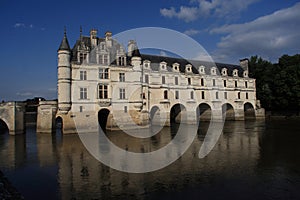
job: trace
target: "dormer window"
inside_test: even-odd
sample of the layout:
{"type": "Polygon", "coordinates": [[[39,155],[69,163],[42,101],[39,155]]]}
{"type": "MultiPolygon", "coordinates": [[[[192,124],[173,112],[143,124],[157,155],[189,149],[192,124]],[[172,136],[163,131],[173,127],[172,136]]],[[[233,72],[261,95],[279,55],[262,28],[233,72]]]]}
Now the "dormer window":
{"type": "Polygon", "coordinates": [[[243,73],[243,77],[248,77],[248,71],[246,69],[243,73]]]}
{"type": "Polygon", "coordinates": [[[167,70],[166,67],[167,63],[163,61],[163,62],[160,63],[160,70],[164,70],[163,71],[167,70]]]}
{"type": "Polygon", "coordinates": [[[171,66],[173,66],[173,71],[178,72],[179,70],[179,64],[177,63],[175,63],[171,66]]]}
{"type": "Polygon", "coordinates": [[[122,56],[118,57],[117,61],[117,65],[122,66],[126,66],[126,60],[125,56],[122,56]]]}
{"type": "Polygon", "coordinates": [[[222,71],[222,75],[225,76],[227,75],[227,68],[223,68],[222,71]]]}
{"type": "Polygon", "coordinates": [[[187,64],[185,70],[186,68],[186,73],[191,73],[192,71],[192,65],[191,64],[187,64]]]}
{"type": "Polygon", "coordinates": [[[144,68],[148,69],[150,66],[150,61],[149,60],[145,60],[143,63],[144,68]]]}
{"type": "Polygon", "coordinates": [[[216,75],[216,67],[212,67],[211,70],[211,75],[216,75]]]}
{"type": "Polygon", "coordinates": [[[238,75],[238,71],[239,70],[235,69],[233,71],[233,76],[237,77],[238,75]]]}
{"type": "Polygon", "coordinates": [[[203,66],[198,67],[198,70],[200,74],[205,74],[205,66],[201,65],[203,66]]]}

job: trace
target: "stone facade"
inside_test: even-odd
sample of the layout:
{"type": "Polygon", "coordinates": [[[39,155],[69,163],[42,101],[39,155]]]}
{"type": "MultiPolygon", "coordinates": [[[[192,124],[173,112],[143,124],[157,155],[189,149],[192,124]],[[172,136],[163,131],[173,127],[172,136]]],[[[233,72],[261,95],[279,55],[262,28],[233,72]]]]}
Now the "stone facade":
{"type": "Polygon", "coordinates": [[[214,63],[202,61],[188,61],[183,59],[157,56],[153,55],[141,55],[135,41],[130,40],[126,52],[124,47],[112,38],[111,32],[106,32],[104,38],[97,37],[97,29],[90,30],[90,36],[83,36],[81,31],[79,38],[71,50],[65,33],[64,37],[58,50],[58,108],[56,116],[62,118],[64,133],[70,133],[76,130],[74,119],[77,123],[76,126],[89,127],[90,117],[105,118],[107,128],[111,129],[130,126],[132,121],[139,126],[147,125],[151,120],[153,124],[170,125],[171,121],[179,121],[178,116],[185,116],[180,122],[195,123],[199,117],[203,120],[221,120],[226,112],[227,119],[238,120],[243,120],[248,117],[264,118],[264,112],[256,98],[256,92],[255,79],[248,77],[248,59],[242,59],[239,66],[230,64],[214,63]],[[104,109],[108,116],[100,115],[104,109]]]}

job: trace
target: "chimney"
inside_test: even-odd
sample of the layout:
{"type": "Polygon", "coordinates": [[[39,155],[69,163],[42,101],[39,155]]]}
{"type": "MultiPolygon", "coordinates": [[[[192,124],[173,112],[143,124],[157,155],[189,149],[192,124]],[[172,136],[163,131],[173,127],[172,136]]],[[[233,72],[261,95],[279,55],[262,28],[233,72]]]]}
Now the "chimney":
{"type": "Polygon", "coordinates": [[[240,65],[243,69],[245,71],[250,71],[248,69],[248,65],[249,61],[248,58],[244,58],[246,59],[241,59],[240,61],[240,65]]]}
{"type": "Polygon", "coordinates": [[[97,30],[95,29],[91,29],[90,32],[90,38],[92,47],[93,47],[97,46],[97,30]]]}
{"type": "Polygon", "coordinates": [[[105,37],[106,45],[109,49],[110,48],[112,47],[112,32],[108,31],[105,33],[105,37]]]}
{"type": "Polygon", "coordinates": [[[133,52],[137,47],[136,42],[133,40],[129,40],[128,45],[127,49],[128,47],[128,54],[126,54],[130,57],[131,57],[133,52]]]}

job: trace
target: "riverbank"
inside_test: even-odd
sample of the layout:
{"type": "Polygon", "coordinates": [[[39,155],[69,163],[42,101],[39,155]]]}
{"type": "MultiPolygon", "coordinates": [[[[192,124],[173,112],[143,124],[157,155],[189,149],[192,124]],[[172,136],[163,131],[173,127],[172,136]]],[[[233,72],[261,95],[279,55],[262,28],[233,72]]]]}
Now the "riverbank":
{"type": "Polygon", "coordinates": [[[0,200],[17,200],[24,199],[24,198],[17,190],[9,181],[0,170],[0,200]]]}

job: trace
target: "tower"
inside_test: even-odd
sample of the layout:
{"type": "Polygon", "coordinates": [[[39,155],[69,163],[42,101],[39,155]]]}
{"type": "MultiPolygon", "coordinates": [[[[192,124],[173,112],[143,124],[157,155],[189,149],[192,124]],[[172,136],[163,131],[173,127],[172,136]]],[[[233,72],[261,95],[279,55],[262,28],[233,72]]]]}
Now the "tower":
{"type": "Polygon", "coordinates": [[[58,108],[61,113],[66,114],[71,108],[71,69],[70,56],[71,52],[69,44],[67,39],[66,32],[66,28],[64,31],[64,36],[57,52],[58,52],[58,108]]]}

